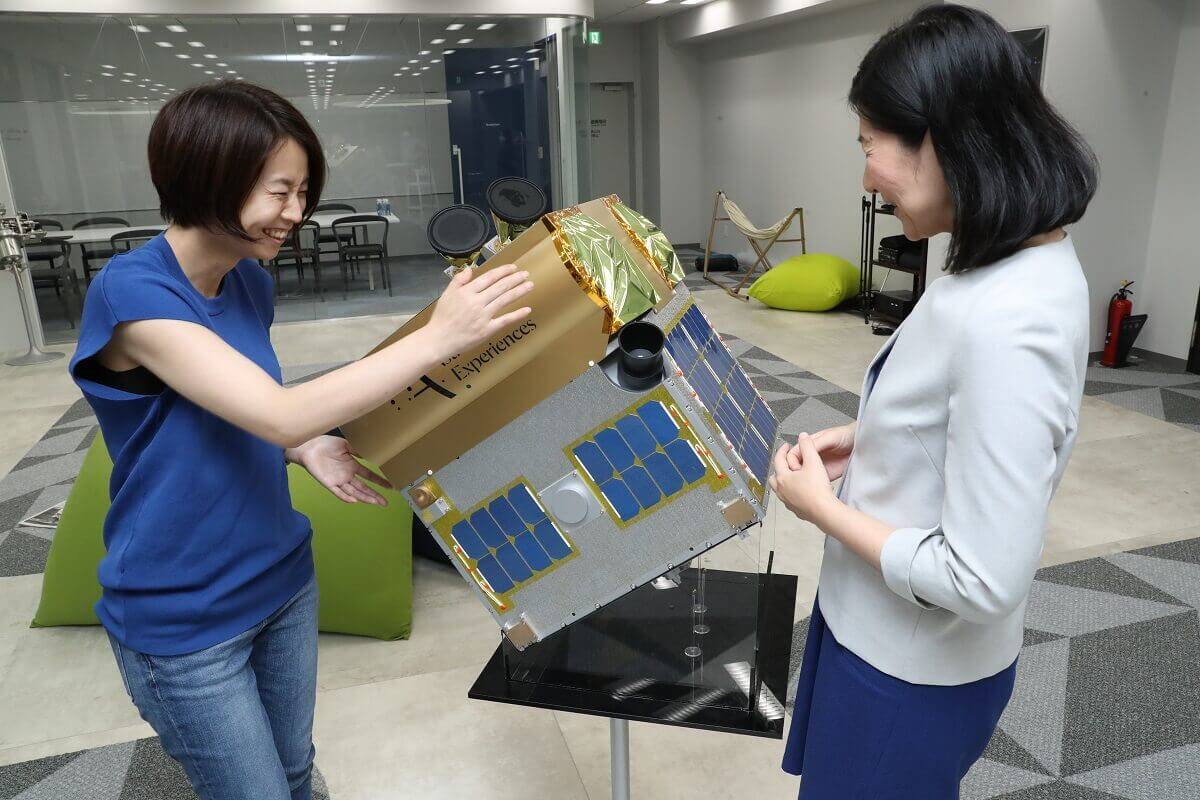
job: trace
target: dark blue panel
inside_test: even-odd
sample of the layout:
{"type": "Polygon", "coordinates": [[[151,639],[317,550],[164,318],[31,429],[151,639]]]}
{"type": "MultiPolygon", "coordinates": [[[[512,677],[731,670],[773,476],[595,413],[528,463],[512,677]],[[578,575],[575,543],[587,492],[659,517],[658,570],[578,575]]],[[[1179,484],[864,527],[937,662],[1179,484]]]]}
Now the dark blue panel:
{"type": "Polygon", "coordinates": [[[503,496],[497,498],[490,503],[488,507],[490,514],[506,534],[514,537],[526,530],[525,524],[516,513],[508,501],[503,496]]]}
{"type": "Polygon", "coordinates": [[[541,508],[526,486],[522,484],[513,488],[507,495],[510,503],[526,523],[533,524],[547,516],[541,508]]]}
{"type": "Polygon", "coordinates": [[[648,509],[658,503],[661,498],[659,489],[645,469],[639,466],[633,466],[622,473],[623,479],[635,496],[642,507],[648,509]]]}
{"type": "Polygon", "coordinates": [[[614,470],[611,464],[596,444],[590,441],[586,441],[574,448],[573,453],[596,483],[601,483],[614,475],[614,470]]]}
{"type": "Polygon", "coordinates": [[[708,468],[692,449],[691,444],[682,439],[671,443],[664,448],[672,463],[684,479],[686,483],[691,484],[705,476],[708,468]]]}
{"type": "Polygon", "coordinates": [[[665,408],[660,402],[654,401],[641,406],[636,412],[638,416],[645,424],[660,445],[664,445],[678,438],[678,427],[665,408]]]}
{"type": "Polygon", "coordinates": [[[606,428],[595,434],[595,441],[609,461],[618,472],[622,472],[634,463],[634,456],[632,451],[617,431],[612,428],[606,428]]]}
{"type": "Polygon", "coordinates": [[[507,538],[485,509],[481,509],[471,514],[470,521],[475,530],[486,544],[493,549],[507,543],[507,538]]]}
{"type": "Polygon", "coordinates": [[[696,391],[701,402],[707,409],[713,409],[721,393],[721,385],[706,363],[702,361],[697,364],[696,368],[688,378],[689,382],[696,391]]]}
{"type": "Polygon", "coordinates": [[[738,413],[732,402],[727,396],[723,396],[713,413],[714,419],[735,448],[739,448],[744,434],[745,421],[738,413]]]}
{"type": "Polygon", "coordinates": [[[468,522],[460,521],[453,526],[452,535],[468,556],[474,559],[479,559],[488,554],[487,548],[468,522]]]}
{"type": "Polygon", "coordinates": [[[514,547],[510,544],[506,544],[496,549],[495,554],[497,559],[508,575],[516,582],[522,582],[532,577],[532,572],[514,547]]]}
{"type": "Polygon", "coordinates": [[[763,400],[757,397],[750,413],[751,422],[769,444],[774,438],[778,423],[763,400]]]}
{"type": "Polygon", "coordinates": [[[644,460],[645,467],[663,493],[668,497],[672,496],[683,488],[683,479],[667,457],[660,453],[655,453],[644,460]]]}
{"type": "Polygon", "coordinates": [[[615,427],[639,458],[644,459],[656,450],[657,444],[653,437],[639,418],[633,415],[627,415],[616,422],[615,427]]]}
{"type": "Polygon", "coordinates": [[[477,566],[479,571],[487,581],[495,592],[502,594],[508,591],[513,587],[513,583],[491,554],[479,559],[477,566]]]}
{"type": "Polygon", "coordinates": [[[641,509],[635,497],[621,480],[615,478],[600,485],[600,489],[622,521],[627,521],[637,516],[641,509]]]}
{"type": "Polygon", "coordinates": [[[752,472],[765,487],[772,453],[769,445],[764,445],[751,433],[747,438],[747,447],[743,455],[746,462],[752,472]]]}
{"type": "Polygon", "coordinates": [[[527,564],[535,570],[540,571],[548,568],[551,564],[551,560],[531,533],[523,533],[515,539],[514,544],[527,564]]]}
{"type": "Polygon", "coordinates": [[[706,360],[720,381],[724,383],[734,368],[735,364],[733,357],[718,338],[714,336],[709,341],[705,348],[703,355],[706,360]]]}
{"type": "Polygon", "coordinates": [[[534,526],[534,535],[543,548],[553,559],[558,560],[564,559],[571,554],[572,550],[553,524],[546,518],[534,526]]]}
{"type": "Polygon", "coordinates": [[[730,374],[726,385],[729,393],[737,403],[741,411],[742,416],[749,416],[750,412],[757,397],[754,388],[740,367],[733,370],[730,374]]]}
{"type": "Polygon", "coordinates": [[[678,326],[668,338],[666,343],[668,351],[676,362],[677,366],[682,370],[685,376],[690,373],[697,360],[698,356],[694,345],[685,333],[682,326],[678,326]]]}
{"type": "Polygon", "coordinates": [[[705,345],[714,332],[697,307],[692,306],[684,315],[681,321],[684,327],[697,346],[698,350],[702,351],[705,345]]]}

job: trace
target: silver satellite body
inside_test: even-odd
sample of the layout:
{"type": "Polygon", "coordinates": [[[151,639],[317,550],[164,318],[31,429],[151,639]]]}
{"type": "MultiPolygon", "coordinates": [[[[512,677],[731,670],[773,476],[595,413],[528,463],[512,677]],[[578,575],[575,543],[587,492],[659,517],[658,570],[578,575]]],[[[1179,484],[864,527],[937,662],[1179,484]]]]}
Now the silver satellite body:
{"type": "MultiPolygon", "coordinates": [[[[563,212],[578,222],[620,212],[635,225],[584,226],[599,250],[558,246],[563,261],[622,261],[655,278],[644,310],[626,301],[636,292],[620,294],[619,281],[579,281],[580,263],[568,268],[581,290],[604,314],[580,324],[606,326],[595,352],[578,352],[574,368],[538,370],[538,360],[576,341],[569,336],[541,340],[546,351],[496,380],[492,392],[437,423],[443,436],[414,441],[408,449],[428,451],[416,458],[385,449],[370,454],[369,445],[388,437],[379,426],[399,424],[386,412],[425,402],[455,402],[461,390],[481,381],[483,366],[538,336],[537,304],[532,324],[486,346],[477,356],[461,355],[445,375],[394,400],[374,418],[346,426],[352,442],[396,481],[448,556],[514,645],[523,649],[764,519],[767,475],[778,422],[682,283],[682,270],[658,229],[612,197],[563,212]],[[503,383],[570,373],[529,406],[505,398],[503,383]],[[463,434],[474,415],[497,412],[497,406],[521,409],[483,435],[463,434]],[[428,442],[463,437],[462,443],[433,453],[428,442]]],[[[510,247],[545,233],[525,232],[510,247]]],[[[483,267],[505,262],[505,249],[483,267]]],[[[564,265],[541,267],[548,278],[564,265]]],[[[514,398],[528,387],[507,386],[514,398]]],[[[536,263],[529,249],[513,251],[536,263]]],[[[562,218],[547,224],[551,238],[562,218]]],[[[643,276],[632,274],[631,287],[643,276]]]]}

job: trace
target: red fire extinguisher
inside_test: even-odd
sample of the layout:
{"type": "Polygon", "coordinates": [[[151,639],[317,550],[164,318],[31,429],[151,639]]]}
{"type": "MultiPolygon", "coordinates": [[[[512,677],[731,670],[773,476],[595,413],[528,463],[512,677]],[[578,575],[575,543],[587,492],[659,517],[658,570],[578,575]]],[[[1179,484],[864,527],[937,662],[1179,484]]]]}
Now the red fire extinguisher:
{"type": "Polygon", "coordinates": [[[1133,285],[1134,281],[1122,281],[1121,288],[1110,298],[1108,317],[1108,326],[1101,364],[1108,367],[1114,367],[1117,363],[1117,355],[1122,321],[1132,313],[1133,304],[1129,297],[1132,293],[1129,287],[1133,285]]]}

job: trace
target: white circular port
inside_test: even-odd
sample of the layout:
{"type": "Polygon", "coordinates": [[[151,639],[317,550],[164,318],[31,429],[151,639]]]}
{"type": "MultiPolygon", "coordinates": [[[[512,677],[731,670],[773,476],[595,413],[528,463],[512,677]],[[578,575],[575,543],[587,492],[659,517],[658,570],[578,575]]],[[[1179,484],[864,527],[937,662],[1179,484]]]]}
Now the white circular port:
{"type": "Polygon", "coordinates": [[[583,521],[587,516],[589,504],[582,487],[569,485],[560,487],[554,491],[548,500],[549,509],[553,515],[566,524],[577,524],[583,521]]]}

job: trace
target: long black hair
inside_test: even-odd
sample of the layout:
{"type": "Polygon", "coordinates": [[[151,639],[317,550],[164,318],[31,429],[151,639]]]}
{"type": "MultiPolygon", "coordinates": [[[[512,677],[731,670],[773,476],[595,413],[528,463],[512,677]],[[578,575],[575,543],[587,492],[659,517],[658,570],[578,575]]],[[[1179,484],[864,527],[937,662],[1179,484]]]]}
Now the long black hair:
{"type": "Polygon", "coordinates": [[[1080,135],[1046,100],[1017,41],[987,13],[954,4],[926,7],[879,39],[865,55],[853,80],[849,97],[852,108],[875,128],[896,134],[907,147],[918,148],[928,131],[953,201],[954,221],[946,269],[953,273],[987,265],[1014,253],[1030,237],[1081,219],[1098,185],[1098,165],[1094,153],[1080,135]]]}

